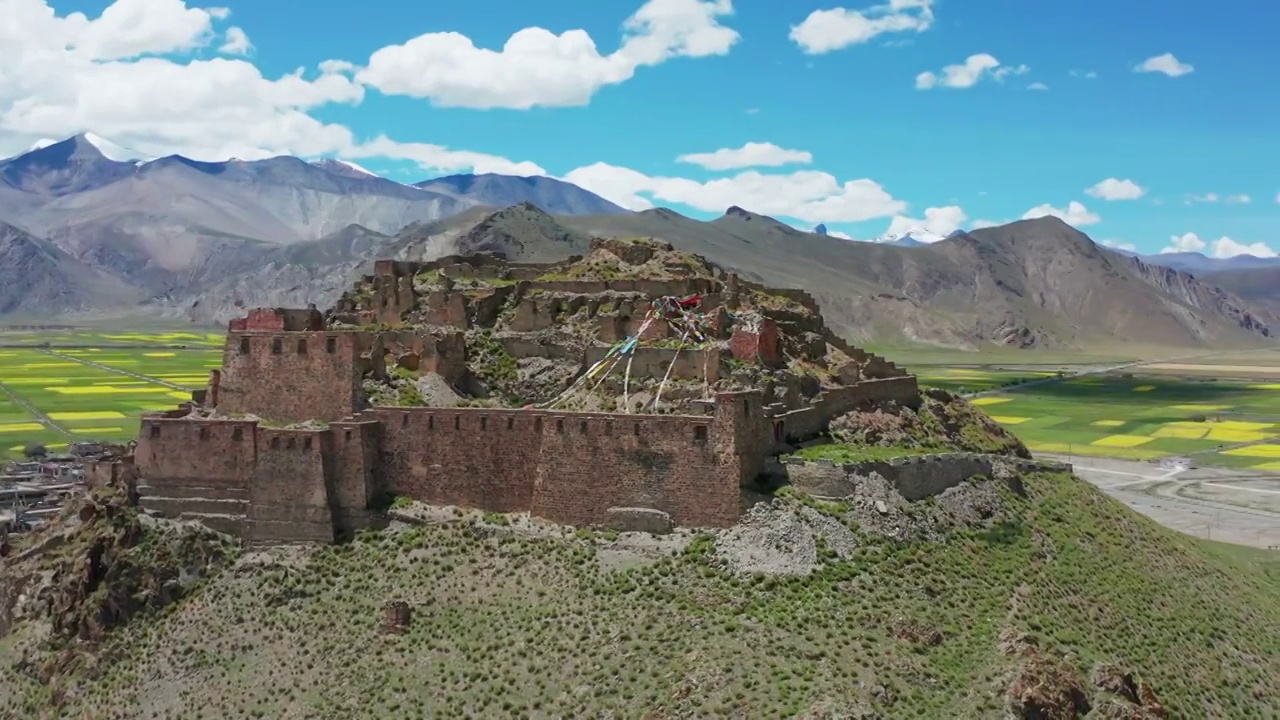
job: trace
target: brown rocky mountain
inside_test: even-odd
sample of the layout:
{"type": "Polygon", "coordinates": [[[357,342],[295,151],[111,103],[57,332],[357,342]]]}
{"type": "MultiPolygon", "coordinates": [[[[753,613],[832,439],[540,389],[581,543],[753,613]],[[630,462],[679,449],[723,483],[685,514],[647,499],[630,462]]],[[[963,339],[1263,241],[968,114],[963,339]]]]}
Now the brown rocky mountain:
{"type": "Polygon", "coordinates": [[[591,237],[657,237],[755,280],[778,286],[805,288],[818,299],[832,329],[846,337],[879,342],[911,341],[974,348],[988,343],[1027,348],[1076,348],[1121,343],[1176,347],[1268,343],[1276,316],[1270,309],[1254,309],[1239,298],[1186,274],[1111,252],[1056,218],[1045,218],[963,233],[922,248],[855,242],[799,231],[778,221],[737,208],[707,223],[664,209],[608,216],[552,216],[527,203],[496,211],[479,207],[442,221],[413,225],[391,238],[349,228],[345,233],[366,234],[364,243],[336,238],[274,250],[264,257],[240,256],[235,266],[209,265],[192,275],[186,291],[175,291],[163,304],[169,314],[196,314],[202,319],[223,319],[247,305],[327,305],[377,257],[423,260],[456,253],[487,251],[520,261],[549,261],[584,252],[591,237]]]}
{"type": "Polygon", "coordinates": [[[1269,309],[1276,314],[1280,314],[1280,265],[1268,267],[1259,267],[1228,270],[1210,273],[1200,276],[1200,279],[1224,289],[1254,305],[1269,309]]]}
{"type": "Polygon", "coordinates": [[[47,315],[49,308],[76,311],[135,304],[143,298],[143,294],[110,274],[76,259],[49,242],[34,236],[22,229],[0,221],[0,293],[0,315],[47,315]]]}

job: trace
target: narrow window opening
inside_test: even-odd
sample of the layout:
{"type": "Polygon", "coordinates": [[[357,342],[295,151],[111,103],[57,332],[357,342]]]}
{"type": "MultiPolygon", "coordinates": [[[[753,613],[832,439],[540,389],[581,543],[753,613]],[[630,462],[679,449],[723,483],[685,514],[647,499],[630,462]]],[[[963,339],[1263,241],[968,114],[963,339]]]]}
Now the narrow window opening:
{"type": "Polygon", "coordinates": [[[250,353],[251,349],[251,341],[249,337],[240,337],[239,352],[242,355],[246,355],[250,353]]]}
{"type": "Polygon", "coordinates": [[[487,422],[488,418],[483,416],[480,419],[480,428],[482,431],[487,430],[487,422]]]}
{"type": "Polygon", "coordinates": [[[434,429],[434,415],[428,417],[428,427],[429,431],[434,429]]]}
{"type": "Polygon", "coordinates": [[[708,428],[704,425],[699,425],[694,427],[694,438],[695,442],[706,442],[708,437],[708,428]]]}
{"type": "Polygon", "coordinates": [[[156,438],[160,437],[160,427],[157,425],[152,425],[150,428],[150,438],[156,438]]]}
{"type": "Polygon", "coordinates": [[[202,441],[207,441],[209,438],[209,429],[206,427],[201,427],[199,431],[199,439],[202,441]]]}
{"type": "Polygon", "coordinates": [[[241,441],[243,438],[243,429],[239,427],[233,428],[232,437],[232,441],[241,441]]]}
{"type": "Polygon", "coordinates": [[[270,442],[270,447],[273,449],[279,449],[280,445],[280,441],[279,437],[273,437],[270,442]]]}
{"type": "Polygon", "coordinates": [[[299,339],[297,342],[297,354],[302,355],[307,355],[307,341],[304,339],[299,339]]]}
{"type": "Polygon", "coordinates": [[[604,436],[613,436],[613,421],[606,421],[604,428],[604,436]]]}
{"type": "Polygon", "coordinates": [[[272,343],[272,355],[278,355],[282,354],[282,340],[279,338],[273,338],[272,343]]]}
{"type": "Polygon", "coordinates": [[[310,450],[312,447],[312,439],[309,437],[304,439],[303,446],[303,450],[310,450]]]}
{"type": "Polygon", "coordinates": [[[564,433],[564,424],[563,419],[556,419],[556,433],[564,433]]]}
{"type": "Polygon", "coordinates": [[[347,429],[344,433],[344,439],[345,443],[350,441],[352,436],[351,431],[352,430],[347,429]]]}
{"type": "Polygon", "coordinates": [[[326,352],[332,354],[336,352],[336,338],[332,337],[328,337],[326,340],[326,352]]]}
{"type": "Polygon", "coordinates": [[[535,419],[534,426],[535,432],[540,433],[543,431],[543,418],[539,417],[535,419]]]}
{"type": "Polygon", "coordinates": [[[408,427],[409,423],[409,415],[405,412],[402,416],[402,427],[408,427]]]}
{"type": "Polygon", "coordinates": [[[514,417],[508,417],[506,421],[506,426],[507,430],[514,430],[514,417]]]}
{"type": "Polygon", "coordinates": [[[454,416],[454,430],[461,430],[461,416],[454,416]]]}
{"type": "Polygon", "coordinates": [[[286,445],[287,449],[291,449],[291,450],[296,448],[296,438],[288,438],[286,445]]]}
{"type": "Polygon", "coordinates": [[[579,432],[584,435],[588,434],[588,423],[585,419],[579,422],[579,432]]]}
{"type": "Polygon", "coordinates": [[[637,436],[641,435],[641,427],[640,423],[635,423],[633,427],[633,434],[637,436]]]}

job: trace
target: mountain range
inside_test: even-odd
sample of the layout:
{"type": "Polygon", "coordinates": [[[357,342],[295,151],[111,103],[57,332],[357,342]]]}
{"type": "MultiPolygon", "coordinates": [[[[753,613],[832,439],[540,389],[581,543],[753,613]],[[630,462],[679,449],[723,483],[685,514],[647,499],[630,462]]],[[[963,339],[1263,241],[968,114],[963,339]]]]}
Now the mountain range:
{"type": "Polygon", "coordinates": [[[833,328],[851,338],[975,347],[988,343],[1026,347],[1080,347],[1119,342],[1166,346],[1218,345],[1267,342],[1280,317],[1272,275],[1249,272],[1280,267],[1264,259],[1241,270],[1183,257],[1135,257],[1095,245],[1088,237],[1053,217],[918,239],[913,232],[871,243],[806,232],[735,206],[712,221],[697,221],[665,208],[633,213],[570,183],[547,177],[453,175],[408,185],[387,180],[351,163],[327,158],[310,162],[287,156],[255,161],[200,162],[179,156],[143,158],[87,133],[0,162],[0,315],[87,311],[156,314],[202,322],[223,320],[247,306],[327,305],[378,257],[428,259],[450,253],[482,250],[501,253],[514,260],[554,261],[585,249],[594,235],[659,237],[756,280],[810,290],[819,300],[833,328]]]}

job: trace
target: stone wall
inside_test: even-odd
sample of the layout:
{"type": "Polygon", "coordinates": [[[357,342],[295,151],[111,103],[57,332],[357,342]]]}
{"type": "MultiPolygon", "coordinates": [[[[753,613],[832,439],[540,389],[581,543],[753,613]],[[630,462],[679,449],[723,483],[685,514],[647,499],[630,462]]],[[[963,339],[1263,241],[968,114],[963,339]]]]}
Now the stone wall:
{"type": "MultiPolygon", "coordinates": [[[[725,526],[737,519],[740,486],[764,464],[758,430],[747,419],[718,412],[714,418],[694,416],[663,416],[466,408],[374,408],[357,415],[359,420],[376,419],[382,425],[380,474],[388,490],[432,504],[466,506],[501,512],[525,511],[565,524],[587,525],[605,522],[612,507],[651,508],[667,514],[676,524],[691,526],[725,526]]],[[[723,403],[740,408],[737,394],[725,394],[723,403]]]]}
{"type": "Polygon", "coordinates": [[[358,409],[361,383],[356,334],[347,332],[229,332],[224,349],[221,375],[218,386],[218,409],[225,414],[249,414],[268,419],[289,422],[308,420],[339,420],[358,409]]]}
{"type": "Polygon", "coordinates": [[[335,525],[329,488],[333,481],[331,431],[327,429],[274,429],[261,427],[257,429],[257,458],[250,481],[245,540],[254,543],[289,541],[332,543],[335,539],[335,525]]]}
{"type": "MultiPolygon", "coordinates": [[[[616,370],[616,379],[621,383],[623,370],[629,363],[632,378],[651,378],[660,381],[670,369],[671,380],[694,380],[714,383],[720,378],[721,352],[716,347],[704,348],[682,349],[659,347],[645,347],[637,346],[628,361],[622,361],[616,370]]],[[[586,364],[588,368],[605,357],[611,348],[599,347],[589,347],[586,353],[586,364]]]]}
{"type": "Polygon", "coordinates": [[[908,376],[869,380],[865,380],[853,385],[823,390],[810,406],[775,415],[771,420],[774,424],[774,437],[777,442],[797,443],[809,440],[825,432],[833,419],[864,406],[890,400],[907,407],[917,407],[919,402],[919,392],[916,376],[908,376]]]}
{"type": "Polygon", "coordinates": [[[1036,461],[974,453],[947,453],[901,457],[889,460],[839,464],[826,460],[808,460],[789,458],[781,462],[786,482],[817,497],[836,498],[852,496],[860,480],[874,472],[889,480],[905,499],[912,502],[935,496],[975,476],[991,476],[996,462],[1006,463],[1021,473],[1040,471],[1059,472],[1073,472],[1072,466],[1065,463],[1036,461]]]}

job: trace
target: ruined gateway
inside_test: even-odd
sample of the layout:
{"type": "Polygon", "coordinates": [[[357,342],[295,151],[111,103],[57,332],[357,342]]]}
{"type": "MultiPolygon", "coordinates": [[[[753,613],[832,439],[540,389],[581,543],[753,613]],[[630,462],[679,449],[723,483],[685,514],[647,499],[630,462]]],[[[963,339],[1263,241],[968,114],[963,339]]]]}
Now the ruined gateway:
{"type": "Polygon", "coordinates": [[[133,455],[93,472],[135,484],[144,507],[165,516],[196,520],[254,543],[336,540],[369,523],[392,496],[500,512],[524,512],[563,524],[618,526],[637,514],[652,513],[685,528],[731,526],[741,514],[743,489],[750,487],[771,455],[822,433],[831,419],[865,404],[890,401],[913,406],[919,402],[916,378],[885,360],[848,345],[825,328],[813,297],[801,291],[766,289],[657,241],[596,240],[588,254],[552,264],[516,264],[488,254],[449,257],[428,263],[382,261],[330,310],[259,309],[229,323],[221,369],[212,371],[208,385],[175,410],[144,415],[133,455]],[[421,396],[425,378],[458,392],[446,405],[421,396]]]}

